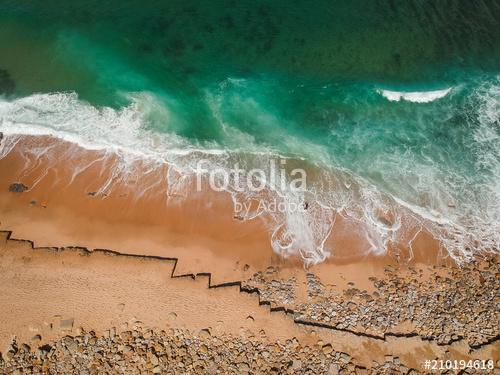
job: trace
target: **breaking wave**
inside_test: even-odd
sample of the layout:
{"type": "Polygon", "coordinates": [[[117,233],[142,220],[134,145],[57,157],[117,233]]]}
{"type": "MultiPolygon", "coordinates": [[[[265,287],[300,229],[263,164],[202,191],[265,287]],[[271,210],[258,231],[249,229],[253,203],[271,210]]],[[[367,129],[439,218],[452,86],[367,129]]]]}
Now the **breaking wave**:
{"type": "Polygon", "coordinates": [[[395,101],[397,102],[403,100],[410,102],[417,103],[428,103],[445,97],[451,92],[452,88],[447,88],[447,89],[431,91],[415,92],[404,92],[385,90],[383,89],[377,90],[380,94],[390,101],[395,101]]]}

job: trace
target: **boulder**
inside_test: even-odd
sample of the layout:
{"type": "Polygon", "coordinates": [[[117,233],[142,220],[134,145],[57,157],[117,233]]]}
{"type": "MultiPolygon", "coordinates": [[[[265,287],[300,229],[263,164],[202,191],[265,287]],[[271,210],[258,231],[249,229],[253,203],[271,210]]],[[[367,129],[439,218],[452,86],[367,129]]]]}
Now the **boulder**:
{"type": "Polygon", "coordinates": [[[25,185],[21,183],[12,183],[9,187],[9,191],[12,192],[16,193],[20,193],[24,192],[29,189],[28,186],[25,185]]]}

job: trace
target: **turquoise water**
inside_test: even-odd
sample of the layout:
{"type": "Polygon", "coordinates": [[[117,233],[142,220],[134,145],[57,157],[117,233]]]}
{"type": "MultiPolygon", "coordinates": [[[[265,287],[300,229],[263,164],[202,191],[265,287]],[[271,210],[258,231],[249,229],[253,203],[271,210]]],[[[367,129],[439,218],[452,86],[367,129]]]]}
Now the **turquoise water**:
{"type": "Polygon", "coordinates": [[[217,150],[254,159],[254,165],[265,162],[261,155],[278,155],[303,160],[326,172],[313,182],[310,192],[322,207],[313,219],[304,218],[294,225],[286,215],[272,219],[297,241],[296,248],[309,248],[316,260],[326,253],[322,243],[332,224],[324,209],[347,212],[365,225],[373,251],[384,251],[388,241],[401,241],[423,227],[453,247],[452,256],[469,255],[472,250],[498,250],[500,210],[500,3],[496,1],[351,0],[345,1],[279,1],[38,1],[0,1],[0,93],[4,97],[0,111],[0,130],[9,133],[50,132],[76,141],[132,149],[148,155],[168,154],[173,149],[217,150]],[[375,212],[405,211],[402,222],[392,228],[381,227],[375,212]],[[303,237],[319,237],[305,243],[303,237]]]}

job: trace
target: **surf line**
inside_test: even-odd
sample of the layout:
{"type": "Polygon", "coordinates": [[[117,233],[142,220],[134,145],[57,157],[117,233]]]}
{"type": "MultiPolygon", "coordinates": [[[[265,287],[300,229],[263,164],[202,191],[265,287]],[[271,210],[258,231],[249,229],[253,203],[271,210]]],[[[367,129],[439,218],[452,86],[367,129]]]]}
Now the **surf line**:
{"type": "Polygon", "coordinates": [[[451,92],[452,88],[446,88],[448,89],[436,90],[432,91],[412,92],[404,92],[387,90],[381,89],[377,89],[377,92],[383,96],[390,101],[399,101],[403,100],[415,103],[426,103],[431,102],[435,100],[443,98],[451,92]]]}

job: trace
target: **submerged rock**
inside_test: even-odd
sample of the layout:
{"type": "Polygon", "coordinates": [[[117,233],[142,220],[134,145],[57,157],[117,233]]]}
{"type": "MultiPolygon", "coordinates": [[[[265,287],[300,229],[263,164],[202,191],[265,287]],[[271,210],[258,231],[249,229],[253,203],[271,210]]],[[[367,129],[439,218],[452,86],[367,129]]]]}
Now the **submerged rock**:
{"type": "Polygon", "coordinates": [[[15,87],[15,83],[14,81],[7,70],[1,69],[0,70],[0,95],[11,95],[14,93],[15,87]]]}
{"type": "Polygon", "coordinates": [[[28,190],[28,186],[25,185],[21,183],[14,183],[9,186],[9,190],[10,192],[19,193],[26,192],[24,191],[28,190]]]}

